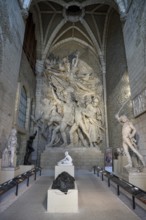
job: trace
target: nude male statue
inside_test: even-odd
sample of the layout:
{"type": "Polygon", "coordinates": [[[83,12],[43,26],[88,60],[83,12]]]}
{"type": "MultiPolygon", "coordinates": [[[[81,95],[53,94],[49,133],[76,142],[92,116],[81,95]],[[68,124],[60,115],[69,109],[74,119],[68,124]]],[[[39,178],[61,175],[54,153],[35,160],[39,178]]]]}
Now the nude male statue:
{"type": "Polygon", "coordinates": [[[145,166],[145,162],[142,155],[140,154],[136,148],[137,144],[136,146],[136,141],[134,137],[135,137],[136,131],[136,130],[133,124],[129,120],[127,117],[128,116],[123,115],[119,116],[120,115],[116,114],[115,117],[122,125],[122,131],[123,145],[124,151],[126,155],[128,160],[128,164],[124,167],[129,168],[133,167],[132,166],[132,161],[131,157],[129,153],[129,148],[137,155],[143,166],[145,166]]]}
{"type": "Polygon", "coordinates": [[[67,150],[65,153],[65,155],[64,159],[60,160],[58,163],[58,165],[72,165],[73,163],[72,164],[72,159],[67,150]]]}

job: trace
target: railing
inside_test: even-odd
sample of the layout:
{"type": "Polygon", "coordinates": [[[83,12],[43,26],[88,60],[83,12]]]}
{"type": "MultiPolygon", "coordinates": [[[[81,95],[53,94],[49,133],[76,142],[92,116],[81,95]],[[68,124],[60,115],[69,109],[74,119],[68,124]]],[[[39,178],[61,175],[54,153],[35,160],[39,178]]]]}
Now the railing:
{"type": "Polygon", "coordinates": [[[93,166],[93,170],[95,175],[96,173],[98,177],[101,177],[101,180],[104,181],[104,177],[108,178],[107,179],[108,187],[110,187],[110,185],[111,181],[116,184],[117,192],[118,197],[120,194],[120,188],[121,188],[125,191],[129,193],[132,197],[132,206],[134,210],[136,207],[135,199],[137,199],[142,202],[142,203],[146,205],[146,192],[139,188],[126,181],[111,173],[107,171],[106,171],[102,168],[97,166],[93,166]]]}
{"type": "Polygon", "coordinates": [[[42,168],[40,167],[36,167],[26,172],[21,174],[22,175],[17,176],[12,179],[1,184],[0,185],[0,196],[2,195],[11,189],[15,187],[16,188],[15,193],[16,196],[18,196],[19,184],[25,181],[26,179],[26,184],[28,188],[29,184],[29,180],[30,176],[34,175],[34,180],[36,180],[37,174],[38,171],[41,177],[41,172],[42,168]]]}

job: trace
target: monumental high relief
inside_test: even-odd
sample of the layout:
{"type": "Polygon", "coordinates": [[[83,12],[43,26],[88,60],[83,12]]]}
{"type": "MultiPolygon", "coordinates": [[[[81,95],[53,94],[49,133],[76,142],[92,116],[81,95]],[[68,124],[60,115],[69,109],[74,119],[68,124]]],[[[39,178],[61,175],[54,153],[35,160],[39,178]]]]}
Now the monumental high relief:
{"type": "Polygon", "coordinates": [[[103,135],[105,131],[104,126],[103,101],[103,95],[102,93],[103,89],[101,80],[89,65],[80,59],[80,55],[79,51],[76,51],[61,59],[57,58],[52,55],[46,59],[45,63],[44,78],[44,84],[41,101],[42,115],[45,124],[48,129],[48,141],[47,148],[52,147],[97,147],[101,144],[103,139],[103,135]]]}

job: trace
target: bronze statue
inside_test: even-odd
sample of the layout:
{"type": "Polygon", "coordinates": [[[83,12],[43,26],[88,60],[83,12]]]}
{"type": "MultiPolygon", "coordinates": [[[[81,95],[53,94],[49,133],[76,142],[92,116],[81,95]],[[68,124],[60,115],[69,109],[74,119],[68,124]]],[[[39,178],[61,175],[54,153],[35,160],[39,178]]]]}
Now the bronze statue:
{"type": "Polygon", "coordinates": [[[33,142],[34,138],[35,139],[37,132],[37,131],[31,136],[30,136],[28,141],[27,142],[26,153],[24,159],[24,165],[30,165],[31,163],[30,161],[29,163],[29,158],[31,154],[34,150],[32,146],[33,142]]]}

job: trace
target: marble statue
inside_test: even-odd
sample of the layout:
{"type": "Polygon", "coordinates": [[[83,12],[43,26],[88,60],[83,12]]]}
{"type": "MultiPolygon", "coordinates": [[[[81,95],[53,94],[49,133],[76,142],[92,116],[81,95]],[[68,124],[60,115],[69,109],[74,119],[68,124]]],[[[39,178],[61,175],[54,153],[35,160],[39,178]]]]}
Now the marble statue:
{"type": "Polygon", "coordinates": [[[14,159],[16,151],[17,145],[17,131],[14,127],[11,131],[10,135],[8,139],[8,149],[10,156],[10,167],[14,167],[14,159]]]}
{"type": "Polygon", "coordinates": [[[61,165],[73,165],[72,161],[73,161],[71,157],[68,152],[67,150],[65,153],[65,157],[56,164],[61,165]]]}
{"type": "Polygon", "coordinates": [[[128,160],[128,164],[124,167],[127,168],[131,168],[133,167],[132,163],[132,159],[129,152],[129,149],[135,153],[141,162],[143,166],[145,166],[145,162],[143,157],[139,152],[137,148],[136,139],[135,140],[136,129],[132,123],[127,117],[128,116],[123,115],[119,116],[119,114],[116,114],[115,117],[120,123],[122,126],[122,133],[123,143],[123,147],[125,154],[126,155],[128,160]]]}

